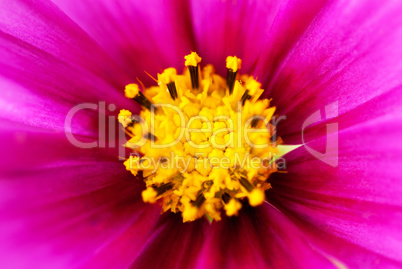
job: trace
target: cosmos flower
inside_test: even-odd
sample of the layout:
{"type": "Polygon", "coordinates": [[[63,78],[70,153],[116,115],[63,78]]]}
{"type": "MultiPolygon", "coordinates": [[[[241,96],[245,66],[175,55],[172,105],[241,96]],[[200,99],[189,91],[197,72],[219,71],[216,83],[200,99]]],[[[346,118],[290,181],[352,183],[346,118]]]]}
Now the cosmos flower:
{"type": "Polygon", "coordinates": [[[254,1],[110,1],[106,0],[64,1],[2,0],[0,4],[0,142],[0,268],[194,268],[253,268],[276,267],[350,268],[402,267],[402,185],[401,181],[402,133],[402,3],[391,0],[326,1],[322,0],[254,1]],[[117,158],[119,145],[110,138],[112,128],[104,138],[99,119],[114,120],[121,108],[140,113],[140,107],[124,96],[123,89],[138,78],[149,88],[153,82],[143,71],[154,75],[171,66],[182,71],[183,59],[190,51],[197,51],[206,63],[211,63],[223,78],[226,74],[225,58],[234,54],[242,59],[241,71],[257,78],[265,90],[262,97],[271,99],[277,115],[287,117],[278,124],[277,132],[285,144],[305,144],[286,155],[286,172],[271,174],[267,181],[272,187],[265,194],[266,202],[255,208],[244,203],[236,218],[223,215],[221,220],[210,223],[204,217],[184,224],[181,214],[161,213],[159,204],[143,203],[141,194],[145,188],[143,181],[134,179],[117,158]],[[75,146],[68,140],[72,136],[86,145],[96,143],[95,147],[85,148],[75,146]],[[70,110],[83,103],[85,108],[71,117],[70,110]]]}

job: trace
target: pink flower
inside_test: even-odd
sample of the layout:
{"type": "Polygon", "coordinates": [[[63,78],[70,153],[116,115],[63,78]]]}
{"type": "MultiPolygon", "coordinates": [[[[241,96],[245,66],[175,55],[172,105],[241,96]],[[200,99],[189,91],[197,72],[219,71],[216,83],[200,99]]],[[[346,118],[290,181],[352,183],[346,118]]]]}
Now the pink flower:
{"type": "MultiPolygon", "coordinates": [[[[295,268],[344,268],[402,267],[402,11],[402,3],[390,0],[327,1],[323,0],[253,1],[174,1],[42,0],[2,0],[0,4],[0,153],[0,268],[206,268],[295,268]],[[139,109],[122,94],[124,86],[139,76],[149,86],[151,81],[142,71],[154,74],[169,66],[182,68],[183,56],[196,49],[206,62],[214,64],[220,74],[224,75],[226,55],[236,55],[243,59],[242,72],[255,75],[263,82],[264,94],[286,118],[278,127],[279,134],[287,144],[302,144],[301,130],[305,121],[317,111],[336,104],[340,111],[329,111],[305,131],[306,145],[287,155],[287,173],[279,173],[269,178],[273,188],[267,192],[268,203],[256,208],[244,207],[238,216],[209,224],[205,219],[183,224],[180,216],[171,213],[160,215],[160,206],[142,203],[143,182],[132,178],[117,159],[117,149],[108,147],[78,149],[67,140],[64,126],[67,113],[77,104],[107,102],[119,108],[106,114],[111,115],[121,108],[139,109]],[[314,157],[307,149],[325,150],[327,138],[339,138],[339,152],[328,152],[321,160],[314,157]],[[339,133],[326,136],[326,126],[337,123],[339,133]],[[327,164],[337,159],[336,167],[327,164]]],[[[75,115],[70,132],[81,142],[98,141],[98,112],[88,109],[75,115]]]]}

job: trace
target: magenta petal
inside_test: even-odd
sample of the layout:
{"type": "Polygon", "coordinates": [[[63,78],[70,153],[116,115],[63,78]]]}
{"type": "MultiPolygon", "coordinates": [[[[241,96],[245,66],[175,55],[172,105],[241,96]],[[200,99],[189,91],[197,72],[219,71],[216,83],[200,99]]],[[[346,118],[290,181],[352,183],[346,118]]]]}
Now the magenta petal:
{"type": "MultiPolygon", "coordinates": [[[[329,233],[368,250],[379,257],[379,262],[389,259],[402,263],[400,252],[402,244],[402,186],[401,182],[402,174],[400,167],[402,160],[402,145],[401,141],[402,127],[402,116],[393,116],[387,115],[343,130],[339,134],[339,163],[338,167],[332,167],[322,161],[334,160],[338,153],[335,149],[329,151],[320,160],[314,157],[302,147],[287,157],[288,167],[288,173],[276,175],[272,181],[273,188],[269,197],[284,208],[302,220],[329,233]]],[[[321,138],[306,145],[317,150],[326,144],[325,138],[321,138]]],[[[332,138],[338,134],[331,134],[332,138]]]]}
{"type": "Polygon", "coordinates": [[[286,217],[279,211],[269,204],[265,204],[256,208],[243,208],[238,218],[226,218],[222,221],[213,223],[208,233],[205,244],[201,250],[197,268],[327,268],[332,264],[319,253],[315,251],[312,242],[286,217]]]}
{"type": "MultiPolygon", "coordinates": [[[[129,108],[133,106],[131,101],[123,97],[124,84],[123,80],[118,88],[79,65],[69,64],[48,53],[9,35],[0,33],[0,52],[3,58],[0,67],[0,85],[4,90],[0,92],[0,117],[29,125],[51,129],[64,130],[64,122],[69,111],[75,106],[82,103],[89,103],[99,106],[99,101],[106,101],[120,108],[124,107],[129,108]]],[[[81,118],[79,129],[74,131],[84,133],[94,129],[90,127],[91,119],[96,120],[98,116],[98,111],[85,109],[80,111],[75,118],[81,118]]]]}
{"type": "MultiPolygon", "coordinates": [[[[47,0],[39,2],[31,0],[5,0],[0,2],[0,29],[3,36],[9,35],[20,41],[21,45],[27,44],[31,45],[39,50],[44,51],[55,58],[73,66],[79,65],[82,68],[91,72],[97,77],[101,77],[112,85],[116,86],[127,81],[127,77],[124,69],[119,69],[110,57],[93,40],[56,6],[47,0]]],[[[10,47],[9,49],[13,52],[20,51],[10,47]]],[[[4,58],[2,63],[7,63],[4,58]]],[[[64,76],[69,77],[68,72],[64,76]]],[[[34,72],[35,68],[30,71],[34,72]]]]}
{"type": "MultiPolygon", "coordinates": [[[[0,121],[0,142],[0,149],[2,153],[0,165],[0,173],[18,172],[27,169],[38,170],[51,167],[51,164],[63,165],[64,161],[76,164],[99,161],[102,162],[108,161],[112,163],[118,163],[118,158],[117,145],[112,149],[113,143],[109,144],[107,148],[103,148],[97,147],[89,149],[78,147],[68,140],[64,132],[50,131],[23,125],[19,125],[14,122],[8,122],[0,121]]],[[[96,136],[91,137],[74,134],[74,138],[85,143],[99,142],[96,136]]],[[[22,190],[18,188],[16,191],[22,190]]]]}
{"type": "Polygon", "coordinates": [[[178,1],[174,0],[168,1],[160,0],[144,1],[100,1],[96,0],[88,1],[73,1],[53,0],[64,12],[76,22],[107,51],[116,62],[131,74],[133,78],[138,77],[143,80],[151,81],[143,71],[147,71],[153,75],[161,69],[171,66],[182,68],[184,64],[184,55],[195,49],[192,38],[190,15],[186,1],[178,1]]]}
{"type": "Polygon", "coordinates": [[[141,249],[147,238],[151,228],[159,217],[160,208],[144,204],[140,198],[139,188],[133,186],[132,179],[128,178],[110,183],[99,182],[99,178],[109,179],[122,177],[121,173],[110,173],[109,168],[100,170],[100,166],[111,167],[109,163],[87,163],[93,166],[98,165],[97,170],[88,170],[83,167],[66,165],[65,168],[51,169],[41,172],[30,172],[29,176],[14,177],[4,180],[23,181],[29,183],[37,181],[36,196],[25,196],[21,202],[21,195],[16,200],[10,197],[10,190],[15,187],[0,183],[3,190],[8,191],[6,196],[1,198],[0,250],[1,254],[0,265],[4,268],[28,268],[31,263],[40,268],[50,267],[69,268],[84,264],[106,262],[111,265],[129,263],[134,255],[141,249]],[[54,201],[49,201],[42,205],[36,201],[37,197],[43,199],[51,193],[60,190],[48,183],[56,179],[65,182],[64,187],[78,192],[80,188],[89,188],[80,195],[54,201]],[[115,263],[116,255],[121,249],[125,249],[125,255],[119,255],[119,261],[115,263]],[[47,179],[46,183],[40,182],[40,179],[47,179]],[[65,174],[60,177],[59,173],[65,174]]]}
{"type": "Polygon", "coordinates": [[[280,1],[253,1],[253,3],[242,1],[218,1],[214,0],[202,1],[191,1],[192,18],[195,38],[197,46],[197,51],[203,59],[203,63],[212,63],[220,73],[224,73],[226,65],[225,61],[227,56],[235,55],[243,59],[242,72],[246,73],[252,71],[256,64],[262,49],[266,41],[267,35],[279,8],[280,1]]]}
{"type": "Polygon", "coordinates": [[[133,257],[133,262],[130,268],[194,268],[202,246],[208,225],[206,219],[188,223],[183,223],[182,218],[179,214],[165,213],[160,219],[147,243],[142,250],[133,257]]]}
{"type": "Polygon", "coordinates": [[[68,268],[100,262],[114,266],[120,264],[129,264],[136,253],[141,249],[159,216],[160,207],[142,203],[140,191],[144,188],[143,182],[126,171],[122,163],[118,161],[117,155],[110,155],[108,149],[77,149],[67,141],[64,134],[51,133],[30,128],[29,132],[14,125],[14,130],[5,130],[4,124],[0,139],[9,143],[0,145],[0,151],[4,154],[0,166],[0,267],[5,268],[68,268]],[[122,248],[126,250],[125,255],[119,255],[119,263],[115,262],[115,254],[122,248]]]}
{"type": "Polygon", "coordinates": [[[285,60],[290,50],[296,45],[300,38],[320,11],[330,1],[326,0],[317,0],[309,1],[307,5],[305,0],[288,0],[286,1],[278,1],[280,4],[279,9],[275,15],[275,19],[269,30],[264,47],[261,53],[256,72],[261,80],[266,83],[272,75],[285,60]]]}
{"type": "MultiPolygon", "coordinates": [[[[402,106],[402,87],[397,87],[390,90],[338,116],[339,104],[331,105],[319,111],[322,117],[321,120],[307,126],[302,132],[302,138],[305,139],[301,141],[300,131],[289,133],[283,136],[283,139],[290,144],[306,143],[318,138],[320,138],[327,135],[327,132],[332,132],[334,131],[327,128],[333,128],[330,126],[336,126],[340,130],[348,128],[354,125],[361,124],[362,122],[374,120],[385,116],[392,117],[398,117],[402,106]],[[331,107],[335,107],[335,113],[331,112],[331,107]]],[[[302,112],[299,114],[295,114],[295,120],[287,119],[279,124],[278,131],[287,133],[286,131],[290,125],[285,121],[292,121],[293,123],[298,120],[302,121],[305,116],[302,112]],[[282,126],[286,130],[282,131],[282,126]]]]}
{"type": "MultiPolygon", "coordinates": [[[[46,93],[36,92],[33,90],[28,89],[14,81],[0,77],[0,87],[7,90],[0,93],[0,119],[7,121],[11,121],[15,124],[22,124],[59,132],[64,132],[64,128],[66,117],[69,111],[74,107],[74,103],[62,98],[50,92],[46,93]]],[[[77,134],[92,136],[96,135],[96,121],[97,115],[95,110],[89,110],[85,109],[74,114],[73,119],[72,130],[77,134]]],[[[1,128],[6,126],[2,124],[1,128]]]]}
{"type": "MultiPolygon", "coordinates": [[[[60,131],[64,130],[64,121],[69,111],[75,106],[82,103],[88,103],[99,105],[99,101],[106,101],[117,106],[114,112],[119,108],[133,108],[130,101],[123,97],[123,91],[125,84],[131,82],[124,71],[118,68],[111,58],[86,34],[73,22],[54,5],[46,1],[39,3],[34,3],[30,1],[1,1],[0,6],[0,52],[2,59],[0,66],[0,85],[3,89],[0,93],[0,117],[9,120],[33,126],[60,131]]],[[[91,133],[98,116],[97,111],[87,109],[78,114],[75,118],[74,132],[87,135],[91,133]]]]}
{"type": "Polygon", "coordinates": [[[278,107],[278,113],[287,116],[287,120],[282,124],[282,134],[300,133],[303,122],[316,111],[334,102],[338,102],[340,115],[401,85],[402,67],[402,51],[398,48],[402,47],[402,23],[399,15],[402,11],[402,3],[395,1],[376,1],[357,1],[345,3],[341,1],[333,1],[320,11],[311,24],[286,55],[278,64],[273,63],[271,54],[273,53],[269,47],[261,58],[258,75],[265,80],[267,90],[266,95],[273,98],[273,104],[278,107]]]}

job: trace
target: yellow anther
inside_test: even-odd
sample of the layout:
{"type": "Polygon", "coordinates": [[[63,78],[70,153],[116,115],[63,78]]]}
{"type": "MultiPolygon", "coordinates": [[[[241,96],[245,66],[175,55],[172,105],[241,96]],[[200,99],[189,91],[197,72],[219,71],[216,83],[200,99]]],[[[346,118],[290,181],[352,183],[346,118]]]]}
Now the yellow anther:
{"type": "Polygon", "coordinates": [[[185,207],[183,213],[182,212],[183,222],[191,221],[195,220],[197,216],[198,210],[197,208],[191,205],[189,205],[185,207]]]}
{"type": "Polygon", "coordinates": [[[249,202],[251,206],[256,206],[260,205],[264,202],[265,198],[265,194],[262,190],[255,188],[248,196],[249,202]]]}
{"type": "Polygon", "coordinates": [[[206,204],[205,209],[209,217],[216,221],[222,220],[221,219],[220,212],[219,207],[218,207],[213,203],[209,203],[211,204],[206,204]]]}
{"type": "Polygon", "coordinates": [[[195,52],[190,52],[192,53],[184,57],[185,59],[185,65],[188,66],[197,66],[199,62],[200,63],[202,58],[198,56],[199,55],[195,52]]]}
{"type": "Polygon", "coordinates": [[[199,115],[202,116],[206,117],[209,121],[211,124],[213,121],[214,115],[214,111],[212,109],[205,107],[203,107],[200,112],[199,115]]]}
{"type": "Polygon", "coordinates": [[[132,114],[129,110],[122,109],[119,114],[118,117],[118,121],[125,127],[126,127],[132,122],[131,118],[132,114]]]}
{"type": "Polygon", "coordinates": [[[127,171],[130,171],[135,177],[138,173],[138,167],[139,157],[135,156],[130,156],[124,163],[125,166],[127,171]]]}
{"type": "Polygon", "coordinates": [[[202,159],[196,162],[196,169],[200,174],[204,176],[208,176],[211,170],[212,169],[208,160],[206,159],[202,159]]]}
{"type": "Polygon", "coordinates": [[[132,115],[132,113],[128,110],[122,109],[121,111],[120,109],[119,117],[125,118],[133,116],[132,115]]]}
{"type": "MultiPolygon", "coordinates": [[[[213,128],[213,132],[215,132],[219,130],[225,129],[226,131],[227,127],[226,124],[222,121],[217,121],[215,122],[214,123],[213,128]]],[[[220,133],[223,131],[219,132],[220,133]]]]}
{"type": "Polygon", "coordinates": [[[132,98],[136,97],[139,93],[139,87],[138,85],[133,83],[134,84],[130,84],[126,85],[125,90],[125,96],[128,98],[132,98]]]}
{"type": "Polygon", "coordinates": [[[160,79],[162,83],[168,84],[175,81],[176,75],[177,77],[177,72],[175,68],[166,68],[163,73],[160,75],[160,79]]]}
{"type": "Polygon", "coordinates": [[[251,78],[250,79],[246,81],[246,89],[250,90],[249,91],[249,95],[252,96],[255,94],[260,92],[261,90],[261,83],[257,82],[255,79],[251,78]]]}
{"type": "Polygon", "coordinates": [[[241,59],[240,59],[235,56],[228,56],[226,60],[226,67],[234,72],[237,72],[240,68],[241,70],[241,63],[242,63],[241,59]]]}
{"type": "Polygon", "coordinates": [[[228,204],[227,203],[224,207],[226,211],[227,216],[231,216],[238,215],[238,211],[242,208],[242,204],[237,200],[235,199],[231,199],[228,204]]]}
{"type": "Polygon", "coordinates": [[[230,174],[229,174],[228,170],[220,167],[216,167],[215,169],[214,167],[209,175],[209,178],[213,180],[215,185],[219,188],[225,188],[225,182],[227,178],[230,178],[230,174]]]}
{"type": "Polygon", "coordinates": [[[142,192],[142,197],[144,202],[155,203],[157,199],[157,192],[152,187],[148,187],[147,189],[142,192]]]}
{"type": "Polygon", "coordinates": [[[208,157],[211,159],[214,158],[219,159],[223,157],[224,156],[224,152],[221,150],[217,149],[213,149],[211,153],[210,153],[208,157]]]}
{"type": "Polygon", "coordinates": [[[140,157],[134,156],[130,156],[124,163],[124,164],[126,168],[126,170],[138,169],[136,168],[139,168],[135,165],[138,164],[139,158],[140,157]]]}
{"type": "Polygon", "coordinates": [[[192,133],[191,136],[191,141],[195,142],[194,143],[198,145],[205,141],[206,139],[205,135],[201,133],[192,133]]]}

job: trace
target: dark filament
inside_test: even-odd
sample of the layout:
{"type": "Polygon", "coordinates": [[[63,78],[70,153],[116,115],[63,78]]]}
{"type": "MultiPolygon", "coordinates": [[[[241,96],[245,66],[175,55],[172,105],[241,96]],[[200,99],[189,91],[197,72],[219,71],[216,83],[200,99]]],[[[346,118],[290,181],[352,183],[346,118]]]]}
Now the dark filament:
{"type": "Polygon", "coordinates": [[[237,71],[235,73],[232,69],[228,69],[227,76],[227,85],[229,89],[229,93],[232,94],[234,85],[236,79],[237,71]]]}
{"type": "Polygon", "coordinates": [[[239,181],[242,186],[249,192],[251,192],[254,188],[254,186],[244,177],[240,177],[239,181]]]}
{"type": "Polygon", "coordinates": [[[231,196],[229,194],[225,193],[222,194],[222,199],[225,204],[227,204],[230,200],[231,196]]]}
{"type": "Polygon", "coordinates": [[[171,181],[170,183],[163,184],[157,187],[156,186],[152,186],[157,193],[157,197],[158,196],[173,188],[173,184],[174,185],[171,181]]]}
{"type": "Polygon", "coordinates": [[[199,78],[198,69],[198,65],[196,66],[190,66],[188,67],[189,69],[192,85],[193,90],[194,89],[198,89],[199,87],[199,78]]]}
{"type": "Polygon", "coordinates": [[[152,134],[153,133],[149,133],[145,135],[145,138],[152,140],[154,143],[157,139],[157,137],[152,134]]]}
{"type": "Polygon", "coordinates": [[[197,197],[195,201],[193,203],[194,206],[198,208],[202,205],[205,200],[206,200],[204,196],[201,192],[199,192],[197,197]]]}
{"type": "Polygon", "coordinates": [[[135,123],[139,122],[138,123],[141,121],[137,121],[139,120],[135,117],[133,116],[130,118],[131,122],[126,126],[131,127],[132,127],[136,124],[135,123]]]}
{"type": "Polygon", "coordinates": [[[167,85],[170,95],[174,101],[178,96],[177,95],[177,92],[175,82],[171,82],[167,84],[167,85]]]}
{"type": "Polygon", "coordinates": [[[251,123],[251,127],[255,128],[257,125],[260,119],[256,118],[252,120],[251,123]]]}
{"type": "Polygon", "coordinates": [[[133,98],[134,100],[142,106],[151,111],[152,103],[144,96],[142,92],[139,92],[138,95],[133,98]]]}
{"type": "Polygon", "coordinates": [[[249,93],[249,90],[246,90],[241,98],[242,105],[244,105],[246,101],[251,99],[252,95],[251,97],[248,93],[249,93]]]}

